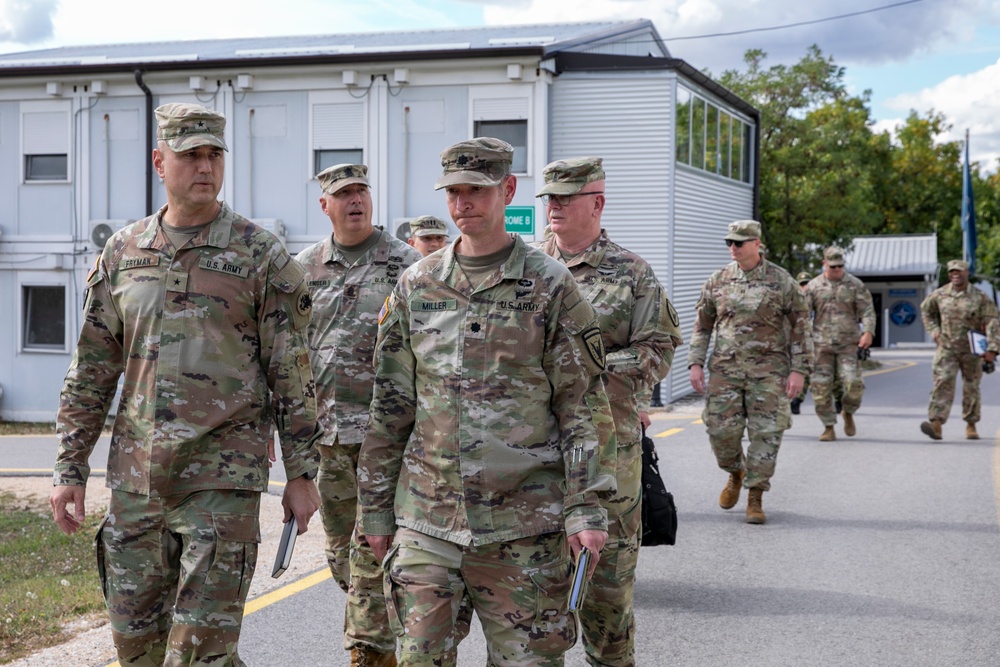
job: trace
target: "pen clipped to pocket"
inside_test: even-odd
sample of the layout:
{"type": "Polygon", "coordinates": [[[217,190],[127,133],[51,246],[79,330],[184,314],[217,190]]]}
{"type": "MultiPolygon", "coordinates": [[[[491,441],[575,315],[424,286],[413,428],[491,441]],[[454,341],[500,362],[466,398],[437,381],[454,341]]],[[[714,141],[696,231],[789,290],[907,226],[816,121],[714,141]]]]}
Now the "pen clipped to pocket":
{"type": "Polygon", "coordinates": [[[591,553],[586,547],[582,547],[578,553],[575,566],[573,571],[568,608],[572,612],[577,612],[582,607],[586,592],[591,553]]]}

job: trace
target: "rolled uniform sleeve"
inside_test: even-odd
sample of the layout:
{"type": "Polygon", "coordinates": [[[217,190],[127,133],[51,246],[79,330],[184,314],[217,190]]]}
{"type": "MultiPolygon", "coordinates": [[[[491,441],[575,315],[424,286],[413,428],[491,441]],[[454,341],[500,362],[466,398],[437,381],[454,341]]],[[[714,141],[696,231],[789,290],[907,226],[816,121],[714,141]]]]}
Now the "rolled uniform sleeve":
{"type": "Polygon", "coordinates": [[[566,479],[566,490],[563,507],[566,534],[571,535],[584,530],[607,530],[607,513],[600,505],[599,492],[613,490],[615,483],[613,463],[616,459],[617,441],[614,435],[614,426],[600,374],[605,369],[605,352],[596,314],[567,273],[567,278],[555,335],[545,354],[543,365],[552,387],[551,406],[561,429],[566,479]],[[596,423],[608,426],[606,437],[598,438],[596,423]]]}
{"type": "Polygon", "coordinates": [[[702,288],[699,300],[696,306],[696,312],[695,321],[688,353],[688,367],[696,365],[704,367],[706,362],[709,347],[717,316],[717,310],[713,292],[716,274],[712,275],[702,288]]]}
{"type": "Polygon", "coordinates": [[[362,526],[365,533],[372,535],[391,535],[395,532],[394,500],[404,452],[414,425],[416,409],[415,361],[406,324],[409,320],[405,298],[401,297],[398,286],[383,307],[380,317],[374,360],[376,376],[369,426],[360,449],[357,471],[362,526]]]}
{"type": "Polygon", "coordinates": [[[311,316],[311,299],[306,285],[304,269],[279,246],[275,246],[260,324],[261,362],[267,369],[267,380],[271,395],[276,426],[281,439],[282,459],[288,480],[317,470],[319,456],[314,443],[321,432],[317,425],[317,404],[306,336],[311,316]]]}
{"type": "Polygon", "coordinates": [[[56,428],[59,446],[53,477],[54,485],[86,485],[90,473],[89,458],[102,432],[123,368],[122,320],[113,304],[108,286],[106,265],[110,248],[106,248],[88,276],[85,317],[74,356],[62,388],[56,428]]]}

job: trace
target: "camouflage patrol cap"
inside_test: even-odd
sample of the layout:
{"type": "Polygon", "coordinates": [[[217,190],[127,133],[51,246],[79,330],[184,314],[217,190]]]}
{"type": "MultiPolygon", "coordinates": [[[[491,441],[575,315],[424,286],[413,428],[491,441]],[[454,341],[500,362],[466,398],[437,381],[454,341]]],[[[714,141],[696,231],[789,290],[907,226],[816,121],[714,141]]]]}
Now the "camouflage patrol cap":
{"type": "Polygon", "coordinates": [[[154,112],[157,122],[157,139],[164,141],[173,152],[183,152],[205,145],[211,145],[229,151],[223,137],[227,118],[221,113],[196,104],[184,103],[169,103],[157,107],[154,112]]]}
{"type": "Polygon", "coordinates": [[[811,281],[812,276],[809,272],[804,271],[799,273],[796,277],[797,282],[801,285],[805,284],[811,281]]]}
{"type": "Polygon", "coordinates": [[[540,197],[546,195],[574,195],[590,182],[605,180],[605,175],[602,165],[603,159],[599,157],[583,157],[553,161],[543,169],[543,174],[545,185],[535,196],[540,197]]]}
{"type": "Polygon", "coordinates": [[[835,246],[831,246],[826,248],[823,255],[828,267],[839,267],[844,265],[845,261],[844,252],[842,248],[835,246]]]}
{"type": "Polygon", "coordinates": [[[955,259],[951,260],[947,263],[947,272],[956,271],[969,271],[969,266],[967,262],[962,260],[955,259]]]}
{"type": "Polygon", "coordinates": [[[316,175],[323,193],[331,195],[349,185],[358,184],[369,186],[367,175],[368,170],[366,165],[343,163],[326,168],[316,175]]]}
{"type": "Polygon", "coordinates": [[[446,223],[442,220],[434,216],[429,215],[425,215],[414,219],[410,223],[411,237],[438,236],[448,236],[448,231],[446,223]]]}
{"type": "Polygon", "coordinates": [[[443,173],[434,184],[435,191],[453,185],[465,184],[470,185],[495,186],[499,184],[510,171],[514,148],[506,142],[495,138],[481,137],[457,143],[445,149],[441,154],[443,173]]]}
{"type": "Polygon", "coordinates": [[[729,223],[728,228],[728,234],[724,237],[726,240],[739,241],[745,241],[753,239],[760,239],[761,235],[761,226],[759,222],[752,220],[740,220],[729,223]]]}

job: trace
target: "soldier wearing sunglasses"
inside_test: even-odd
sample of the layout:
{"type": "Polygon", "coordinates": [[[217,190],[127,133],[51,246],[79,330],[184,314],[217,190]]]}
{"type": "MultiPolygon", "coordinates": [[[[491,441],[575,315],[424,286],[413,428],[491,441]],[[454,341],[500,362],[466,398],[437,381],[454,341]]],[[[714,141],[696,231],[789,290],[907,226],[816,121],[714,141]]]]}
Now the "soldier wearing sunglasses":
{"type": "Polygon", "coordinates": [[[813,342],[809,314],[804,296],[794,279],[783,269],[765,260],[760,253],[761,224],[754,220],[743,220],[730,223],[725,241],[733,262],[715,273],[704,284],[696,310],[696,319],[688,355],[689,376],[693,389],[707,395],[703,418],[717,463],[730,476],[719,498],[720,507],[728,510],[737,504],[743,486],[750,490],[745,520],[752,524],[764,524],[767,518],[762,508],[762,494],[769,489],[784,431],[791,426],[790,400],[799,395],[812,364],[813,342]],[[706,385],[704,368],[713,332],[716,340],[709,366],[710,374],[706,385]],[[748,433],[749,443],[744,452],[742,442],[744,430],[748,433]]]}

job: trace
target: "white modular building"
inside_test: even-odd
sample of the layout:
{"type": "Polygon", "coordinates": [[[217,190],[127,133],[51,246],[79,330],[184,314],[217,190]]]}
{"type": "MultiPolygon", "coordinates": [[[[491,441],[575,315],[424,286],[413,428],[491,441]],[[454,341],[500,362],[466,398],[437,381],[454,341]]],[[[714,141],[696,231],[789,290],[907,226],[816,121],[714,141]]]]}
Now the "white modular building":
{"type": "MultiPolygon", "coordinates": [[[[507,228],[531,240],[542,239],[546,212],[534,195],[542,185],[541,168],[555,158],[602,155],[607,176],[604,224],[612,238],[648,259],[671,296],[688,339],[700,285],[729,258],[722,240],[728,221],[756,217],[759,116],[754,108],[686,62],[673,58],[650,21],[629,21],[71,47],[0,55],[0,311],[8,314],[0,323],[0,420],[52,421],[81,322],[84,278],[107,238],[117,229],[154,212],[165,203],[165,192],[150,163],[155,140],[154,107],[167,102],[197,102],[227,115],[226,176],[221,196],[237,211],[274,231],[294,253],[331,232],[330,224],[318,205],[320,190],[314,175],[329,165],[344,162],[368,164],[377,224],[402,235],[409,219],[429,213],[448,220],[443,194],[433,191],[443,147],[474,136],[498,136],[515,146],[516,197],[508,209],[507,228]]],[[[666,403],[688,392],[685,345],[676,352],[677,368],[660,387],[666,403]]]]}

